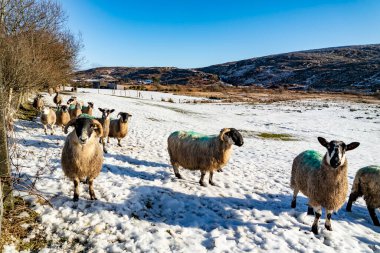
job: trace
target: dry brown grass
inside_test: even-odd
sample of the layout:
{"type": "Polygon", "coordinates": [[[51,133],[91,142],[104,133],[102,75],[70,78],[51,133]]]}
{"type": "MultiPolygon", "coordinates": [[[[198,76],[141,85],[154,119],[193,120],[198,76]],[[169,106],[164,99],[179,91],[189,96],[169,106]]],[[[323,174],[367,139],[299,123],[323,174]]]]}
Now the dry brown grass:
{"type": "Polygon", "coordinates": [[[225,102],[232,103],[237,102],[260,103],[269,103],[292,100],[317,99],[325,99],[327,100],[334,99],[350,101],[362,103],[371,103],[380,104],[380,99],[377,95],[372,96],[359,94],[353,94],[338,92],[318,92],[296,91],[292,91],[284,89],[266,89],[255,87],[234,87],[218,85],[197,86],[179,85],[145,85],[145,90],[151,91],[170,92],[177,95],[181,95],[201,97],[209,98],[213,100],[217,100],[221,102],[225,102]]]}
{"type": "Polygon", "coordinates": [[[14,200],[14,208],[5,207],[3,219],[2,224],[2,231],[0,241],[0,248],[2,253],[4,245],[8,245],[12,244],[16,246],[16,249],[20,251],[24,250],[28,250],[32,252],[38,252],[41,248],[45,247],[47,243],[46,239],[46,235],[40,224],[38,222],[39,214],[32,210],[28,204],[20,197],[16,197],[14,200]],[[30,239],[28,238],[33,232],[34,238],[30,239]]]}

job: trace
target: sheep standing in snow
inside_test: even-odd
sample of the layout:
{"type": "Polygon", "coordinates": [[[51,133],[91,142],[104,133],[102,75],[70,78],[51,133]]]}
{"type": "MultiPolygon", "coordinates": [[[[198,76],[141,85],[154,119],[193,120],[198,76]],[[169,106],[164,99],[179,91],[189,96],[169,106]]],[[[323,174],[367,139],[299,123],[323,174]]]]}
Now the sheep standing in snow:
{"type": "Polygon", "coordinates": [[[44,102],[42,98],[43,96],[40,94],[39,94],[34,98],[33,103],[33,107],[39,111],[40,112],[41,112],[44,106],[44,102]]]}
{"type": "Polygon", "coordinates": [[[317,137],[320,144],[326,148],[327,152],[323,158],[318,152],[311,150],[305,151],[298,155],[293,161],[290,186],[294,191],[291,205],[292,209],[296,207],[296,198],[299,191],[300,191],[309,198],[309,205],[308,214],[315,212],[315,218],[311,230],[314,234],[318,234],[318,223],[322,213],[322,208],[325,208],[327,218],[325,224],[326,230],[332,230],[331,225],[331,217],[332,213],[340,208],[344,204],[348,189],[347,171],[348,165],[345,152],[357,148],[361,143],[354,142],[347,145],[341,141],[333,141],[327,142],[323,137],[317,137]]]}
{"type": "Polygon", "coordinates": [[[43,111],[42,109],[41,120],[42,125],[43,123],[44,129],[45,134],[47,134],[47,126],[49,125],[51,129],[51,135],[55,134],[54,133],[54,125],[56,122],[56,115],[54,111],[48,107],[44,107],[43,111]]]}
{"type": "Polygon", "coordinates": [[[68,111],[68,107],[65,105],[58,107],[56,113],[56,125],[62,127],[62,129],[63,131],[65,126],[70,120],[70,115],[68,111]]]}
{"type": "Polygon", "coordinates": [[[81,180],[88,180],[89,186],[89,192],[91,200],[96,200],[93,184],[94,179],[98,176],[101,170],[103,162],[103,153],[102,148],[99,143],[99,137],[102,136],[103,132],[101,124],[96,120],[85,117],[81,117],[70,120],[65,128],[65,134],[70,126],[74,126],[75,129],[67,136],[62,152],[61,163],[64,174],[74,182],[74,196],[73,200],[76,201],[79,199],[79,191],[78,187],[81,180]]]}
{"type": "Polygon", "coordinates": [[[213,181],[213,173],[228,163],[232,149],[232,145],[243,146],[243,139],[241,134],[234,128],[225,128],[221,130],[219,135],[213,136],[207,136],[192,132],[181,131],[173,132],[168,138],[168,149],[170,160],[177,178],[182,178],[178,170],[179,166],[191,170],[201,170],[201,177],[199,182],[201,186],[208,186],[204,183],[204,179],[206,172],[210,173],[209,178],[209,182],[211,185],[215,185],[213,181]]]}
{"type": "Polygon", "coordinates": [[[62,96],[59,95],[59,92],[56,92],[56,94],[53,99],[53,101],[57,106],[58,108],[62,103],[62,96]]]}
{"type": "Polygon", "coordinates": [[[110,128],[110,114],[114,112],[115,111],[114,109],[98,108],[102,113],[102,117],[98,119],[101,124],[102,124],[103,130],[103,134],[100,139],[101,144],[102,142],[103,148],[103,152],[106,153],[108,152],[106,148],[106,140],[109,134],[110,128]]]}
{"type": "Polygon", "coordinates": [[[376,166],[372,165],[374,166],[369,166],[359,169],[356,174],[353,184],[351,192],[348,203],[346,207],[346,211],[351,212],[352,203],[356,201],[358,197],[364,196],[369,214],[375,226],[380,226],[380,223],[376,215],[375,209],[380,207],[380,166],[376,166]]]}
{"type": "Polygon", "coordinates": [[[91,116],[93,115],[93,113],[94,103],[90,102],[86,103],[89,105],[87,106],[82,106],[82,113],[87,114],[91,116]]]}
{"type": "Polygon", "coordinates": [[[122,147],[121,146],[121,139],[125,137],[127,135],[128,131],[128,120],[132,115],[129,114],[125,112],[121,112],[117,115],[121,117],[119,119],[111,120],[110,122],[108,140],[107,138],[107,143],[109,143],[109,141],[110,137],[115,138],[118,140],[118,146],[122,147]]]}

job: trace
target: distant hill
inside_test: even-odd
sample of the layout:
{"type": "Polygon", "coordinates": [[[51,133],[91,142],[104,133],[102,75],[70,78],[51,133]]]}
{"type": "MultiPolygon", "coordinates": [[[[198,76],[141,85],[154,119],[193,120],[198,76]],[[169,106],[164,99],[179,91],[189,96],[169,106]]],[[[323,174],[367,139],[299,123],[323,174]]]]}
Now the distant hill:
{"type": "Polygon", "coordinates": [[[243,86],[249,86],[253,85],[268,88],[274,88],[285,86],[291,89],[336,91],[351,90],[367,92],[380,90],[380,44],[374,45],[350,46],[311,50],[287,53],[255,58],[194,69],[184,69],[169,67],[136,68],[120,67],[110,67],[98,68],[77,72],[75,76],[79,80],[90,79],[113,78],[120,82],[135,82],[139,80],[151,79],[162,84],[197,85],[206,85],[218,83],[222,81],[229,84],[243,86]]]}

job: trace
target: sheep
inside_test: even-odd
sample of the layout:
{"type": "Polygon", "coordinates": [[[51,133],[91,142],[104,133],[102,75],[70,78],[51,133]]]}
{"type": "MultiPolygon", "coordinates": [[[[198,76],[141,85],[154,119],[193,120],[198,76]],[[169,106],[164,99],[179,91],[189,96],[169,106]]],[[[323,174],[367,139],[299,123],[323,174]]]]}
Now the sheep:
{"type": "Polygon", "coordinates": [[[56,125],[58,126],[62,126],[62,130],[64,130],[65,125],[70,121],[70,115],[68,111],[68,107],[65,105],[58,107],[58,108],[56,112],[56,125]]]}
{"type": "Polygon", "coordinates": [[[82,109],[82,113],[84,113],[92,116],[93,114],[94,103],[90,102],[86,103],[89,105],[87,106],[83,106],[82,109]]]}
{"type": "Polygon", "coordinates": [[[121,139],[125,137],[127,135],[128,131],[128,120],[132,115],[125,112],[121,112],[117,115],[121,117],[119,119],[111,120],[110,122],[108,140],[107,138],[107,143],[109,143],[109,141],[110,137],[115,138],[117,138],[118,142],[118,146],[122,146],[120,142],[121,142],[121,139]]]}
{"type": "Polygon", "coordinates": [[[77,117],[82,114],[81,107],[82,106],[78,103],[77,102],[74,106],[74,104],[70,104],[69,108],[68,112],[69,110],[70,119],[76,118],[77,117]]]}
{"type": "Polygon", "coordinates": [[[98,176],[101,170],[103,162],[103,153],[102,148],[99,143],[98,138],[104,133],[101,125],[98,121],[81,115],[80,117],[72,119],[65,127],[64,132],[67,134],[69,126],[74,126],[75,129],[67,136],[62,152],[61,159],[61,164],[65,175],[74,182],[74,194],[73,201],[79,201],[79,191],[78,187],[81,180],[88,179],[89,187],[90,200],[97,200],[94,190],[93,183],[94,179],[98,176]]]}
{"type": "Polygon", "coordinates": [[[225,128],[220,131],[219,135],[208,136],[193,132],[179,131],[173,132],[168,138],[168,152],[170,157],[170,161],[173,167],[174,173],[177,178],[182,179],[178,169],[180,165],[184,168],[191,170],[200,170],[201,172],[200,185],[205,187],[208,186],[204,183],[204,179],[206,172],[209,172],[209,184],[214,185],[213,178],[213,173],[228,163],[232,149],[232,145],[234,144],[240,147],[244,144],[242,135],[235,128],[225,128]]]}
{"type": "Polygon", "coordinates": [[[369,214],[375,226],[380,226],[380,223],[376,215],[375,209],[380,207],[380,166],[372,165],[359,169],[356,174],[353,184],[349,200],[346,207],[346,211],[351,212],[352,207],[352,203],[356,201],[358,197],[364,196],[369,214]]]}
{"type": "Polygon", "coordinates": [[[34,99],[33,103],[33,107],[37,109],[40,113],[41,112],[44,106],[44,102],[42,98],[43,96],[40,94],[38,94],[34,99]]]}
{"type": "Polygon", "coordinates": [[[102,113],[102,117],[97,119],[102,125],[103,129],[103,134],[100,139],[100,143],[102,143],[103,147],[103,151],[104,153],[108,153],[107,148],[106,150],[106,145],[105,141],[109,134],[110,122],[110,114],[114,112],[115,111],[114,109],[98,108],[102,113]]]}
{"type": "Polygon", "coordinates": [[[45,134],[47,134],[47,126],[50,125],[51,131],[51,135],[55,134],[54,133],[54,125],[56,122],[56,115],[54,111],[50,108],[48,107],[44,107],[44,108],[41,115],[41,122],[43,125],[45,134]]]}
{"type": "Polygon", "coordinates": [[[61,105],[62,101],[62,96],[59,95],[59,92],[56,92],[56,94],[53,99],[53,101],[57,106],[57,107],[61,105]]]}
{"type": "Polygon", "coordinates": [[[54,89],[50,87],[49,89],[48,87],[48,92],[51,97],[54,92],[54,89]]]}
{"type": "Polygon", "coordinates": [[[335,140],[328,142],[323,137],[318,137],[318,142],[328,150],[323,158],[318,152],[311,150],[305,151],[301,153],[293,160],[290,184],[291,188],[294,190],[293,197],[291,204],[292,209],[296,207],[296,198],[299,191],[309,198],[309,203],[308,214],[313,215],[315,211],[315,218],[311,230],[314,234],[318,234],[318,223],[322,213],[322,208],[326,209],[326,216],[325,229],[332,231],[331,220],[332,213],[340,208],[344,204],[348,189],[347,171],[348,165],[345,152],[356,148],[361,144],[358,142],[353,142],[347,145],[344,142],[335,140]]]}

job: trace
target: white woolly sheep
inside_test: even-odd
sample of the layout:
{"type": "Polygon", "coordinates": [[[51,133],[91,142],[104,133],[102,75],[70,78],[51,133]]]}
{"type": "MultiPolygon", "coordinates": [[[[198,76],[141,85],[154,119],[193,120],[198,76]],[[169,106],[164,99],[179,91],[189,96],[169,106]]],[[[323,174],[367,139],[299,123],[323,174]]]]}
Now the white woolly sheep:
{"type": "Polygon", "coordinates": [[[209,182],[211,185],[215,185],[213,181],[213,173],[227,164],[232,150],[232,145],[243,146],[243,137],[235,128],[225,128],[221,130],[219,135],[208,136],[193,132],[180,131],[174,132],[168,137],[168,150],[172,166],[176,177],[181,179],[182,177],[178,171],[179,166],[191,170],[201,170],[201,177],[199,182],[201,186],[208,186],[204,183],[204,179],[206,172],[210,173],[209,178],[209,182]]]}
{"type": "Polygon", "coordinates": [[[375,209],[380,207],[380,166],[372,165],[359,169],[356,174],[353,184],[351,192],[348,203],[346,207],[346,211],[351,212],[352,207],[352,203],[356,201],[358,197],[363,196],[366,202],[367,208],[371,218],[375,226],[380,226],[380,223],[376,215],[375,209]]]}
{"type": "Polygon", "coordinates": [[[326,210],[326,218],[325,226],[327,230],[332,230],[331,223],[331,217],[332,213],[340,208],[344,203],[347,195],[348,187],[347,173],[348,165],[345,152],[357,148],[361,143],[354,142],[347,145],[341,141],[333,141],[327,142],[323,137],[317,137],[320,144],[325,147],[327,151],[323,158],[318,152],[311,150],[305,151],[298,155],[293,161],[290,184],[294,191],[291,205],[292,209],[296,207],[296,198],[299,191],[309,198],[309,203],[308,214],[312,215],[315,211],[315,218],[311,230],[314,234],[318,234],[318,223],[322,213],[322,207],[326,210]]]}
{"type": "Polygon", "coordinates": [[[56,122],[56,115],[54,111],[50,108],[48,107],[44,107],[44,108],[42,111],[41,118],[41,122],[43,125],[45,134],[47,134],[47,126],[49,125],[51,129],[51,135],[55,134],[54,133],[54,125],[56,122]]]}
{"type": "Polygon", "coordinates": [[[109,132],[107,143],[109,143],[109,141],[110,137],[115,138],[118,140],[118,146],[122,147],[121,146],[121,139],[125,137],[127,135],[128,131],[128,120],[132,115],[129,114],[124,112],[121,112],[117,115],[121,117],[119,119],[115,119],[110,121],[109,132]]]}
{"type": "Polygon", "coordinates": [[[62,127],[62,129],[63,131],[65,126],[70,120],[70,115],[68,111],[68,107],[65,105],[58,107],[56,111],[56,125],[62,127]]]}
{"type": "Polygon", "coordinates": [[[67,137],[62,152],[61,163],[64,174],[74,182],[74,195],[73,200],[76,201],[79,199],[79,182],[87,179],[89,186],[90,200],[96,200],[93,184],[94,179],[98,176],[101,170],[103,162],[103,153],[101,145],[99,143],[99,137],[102,136],[103,132],[101,124],[96,120],[82,116],[69,121],[65,128],[65,134],[70,126],[74,126],[75,128],[67,137]]]}
{"type": "Polygon", "coordinates": [[[100,139],[101,144],[102,142],[103,148],[103,152],[106,153],[108,152],[106,148],[106,140],[109,134],[110,122],[110,114],[114,112],[115,111],[114,109],[98,108],[102,113],[102,117],[96,119],[102,124],[103,130],[103,134],[101,138],[100,139]]]}

